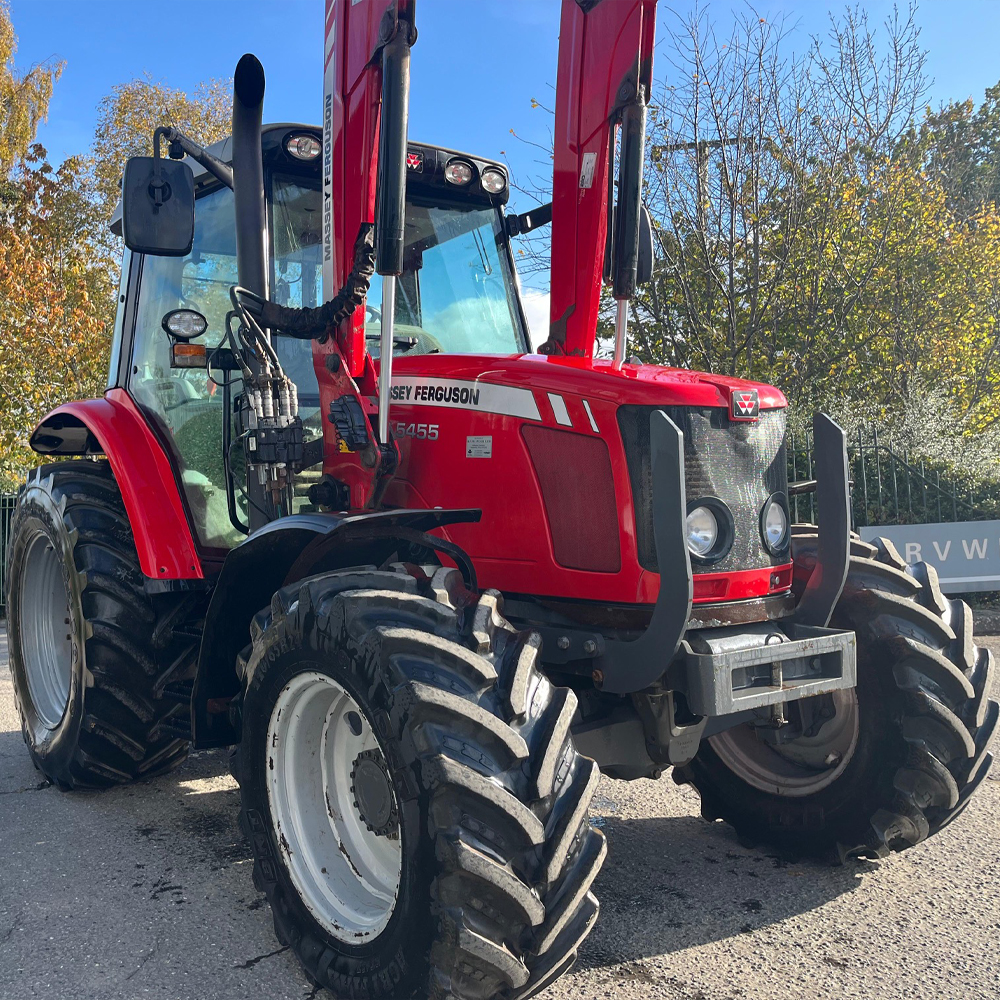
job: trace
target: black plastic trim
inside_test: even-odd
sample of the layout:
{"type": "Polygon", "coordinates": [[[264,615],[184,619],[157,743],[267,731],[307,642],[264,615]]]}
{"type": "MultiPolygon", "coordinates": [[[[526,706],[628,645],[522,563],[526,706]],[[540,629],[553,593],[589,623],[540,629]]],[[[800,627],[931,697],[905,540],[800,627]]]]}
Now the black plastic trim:
{"type": "Polygon", "coordinates": [[[818,543],[816,563],[796,608],[795,621],[805,625],[826,627],[842,592],[848,574],[850,555],[851,498],[845,432],[826,414],[818,413],[814,417],[814,469],[816,476],[816,493],[818,532],[818,543]]]}

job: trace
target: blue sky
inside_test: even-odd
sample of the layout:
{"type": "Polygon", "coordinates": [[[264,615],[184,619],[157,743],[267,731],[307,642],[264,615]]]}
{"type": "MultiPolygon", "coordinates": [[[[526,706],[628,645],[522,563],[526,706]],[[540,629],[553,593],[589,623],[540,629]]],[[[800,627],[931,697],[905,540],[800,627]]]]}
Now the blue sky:
{"type": "MultiPolygon", "coordinates": [[[[268,77],[264,120],[320,121],[323,0],[10,0],[11,16],[19,39],[18,66],[51,60],[65,60],[66,67],[39,135],[55,162],[90,145],[99,100],[116,84],[147,73],[172,86],[190,90],[200,80],[230,76],[240,54],[251,50],[261,58],[268,77]]],[[[559,14],[559,0],[420,0],[417,6],[418,40],[412,54],[411,137],[498,158],[506,150],[517,182],[538,171],[539,152],[511,137],[509,129],[546,144],[549,115],[531,108],[531,98],[553,105],[559,14]]],[[[916,12],[923,46],[929,50],[928,71],[934,79],[930,103],[981,96],[1000,76],[995,40],[1000,36],[1000,0],[924,0],[916,12]]],[[[794,30],[791,46],[799,52],[808,46],[810,35],[827,31],[827,10],[843,8],[817,0],[757,0],[755,11],[771,20],[783,15],[794,30]]],[[[690,10],[691,0],[660,0],[658,34],[690,10]]],[[[722,32],[734,11],[750,9],[732,0],[714,0],[704,5],[722,32]]],[[[879,24],[893,9],[888,0],[870,0],[865,4],[872,23],[879,24]]],[[[514,195],[519,208],[530,208],[530,200],[514,195]]],[[[660,59],[658,76],[667,69],[660,59]]]]}

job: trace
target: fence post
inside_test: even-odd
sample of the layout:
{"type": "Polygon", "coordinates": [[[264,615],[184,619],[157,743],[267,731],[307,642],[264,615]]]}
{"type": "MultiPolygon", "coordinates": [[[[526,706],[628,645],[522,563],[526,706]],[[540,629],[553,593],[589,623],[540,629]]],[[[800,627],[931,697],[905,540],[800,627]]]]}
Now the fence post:
{"type": "Polygon", "coordinates": [[[904,460],[906,467],[906,479],[908,503],[908,512],[911,523],[913,518],[912,491],[912,468],[908,451],[904,460]]]}
{"type": "MultiPolygon", "coordinates": [[[[798,482],[797,467],[796,442],[794,433],[790,431],[789,440],[791,450],[792,470],[792,482],[798,482]]],[[[795,523],[799,523],[798,510],[798,494],[791,498],[793,505],[793,519],[795,523]]]]}
{"type": "Polygon", "coordinates": [[[897,462],[896,454],[892,448],[892,442],[890,436],[889,451],[888,450],[892,471],[893,500],[894,506],[894,518],[898,523],[899,519],[899,504],[896,466],[897,462]]]}
{"type": "Polygon", "coordinates": [[[868,496],[866,470],[865,466],[863,436],[862,428],[859,425],[858,432],[858,453],[862,484],[863,506],[862,521],[865,526],[869,523],[868,514],[868,496]]]}
{"type": "Polygon", "coordinates": [[[929,518],[929,513],[928,509],[929,501],[929,489],[926,474],[925,461],[921,459],[921,488],[922,490],[925,524],[929,518]]]}
{"type": "Polygon", "coordinates": [[[878,516],[881,517],[882,513],[883,500],[882,495],[882,485],[880,461],[878,432],[877,425],[873,429],[874,448],[876,471],[876,480],[878,504],[879,509],[878,516]]]}

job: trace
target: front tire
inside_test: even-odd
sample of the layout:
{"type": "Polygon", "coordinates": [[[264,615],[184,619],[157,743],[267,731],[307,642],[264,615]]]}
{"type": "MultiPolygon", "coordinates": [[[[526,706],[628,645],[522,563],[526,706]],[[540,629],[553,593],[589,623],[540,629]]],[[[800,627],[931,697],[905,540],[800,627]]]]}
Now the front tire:
{"type": "MultiPolygon", "coordinates": [[[[698,788],[705,818],[727,820],[745,839],[801,854],[878,857],[918,844],[957,818],[986,774],[993,757],[986,751],[1000,714],[997,703],[989,699],[994,670],[992,653],[973,644],[971,611],[964,602],[943,597],[934,567],[920,562],[908,568],[890,543],[881,539],[873,546],[853,537],[848,578],[830,626],[856,631],[859,682],[854,692],[839,692],[826,705],[815,732],[784,745],[767,746],[747,724],[706,739],[693,761],[674,776],[698,788]]],[[[815,564],[817,535],[805,525],[792,536],[796,586],[801,590],[815,564]]]]}
{"type": "Polygon", "coordinates": [[[115,481],[107,462],[69,461],[36,468],[20,493],[11,525],[7,567],[10,662],[23,736],[35,766],[61,789],[109,786],[168,771],[185,759],[188,744],[170,726],[187,715],[187,707],[164,695],[178,661],[168,630],[160,627],[169,611],[146,596],[129,521],[115,481]],[[156,635],[168,637],[157,647],[156,635]]]}
{"type": "Polygon", "coordinates": [[[280,590],[252,626],[253,646],[245,667],[242,738],[234,769],[241,787],[243,824],[253,846],[255,883],[270,899],[278,939],[294,949],[312,980],[341,996],[455,998],[459,1000],[530,997],[569,968],[599,909],[589,889],[606,853],[603,835],[589,827],[587,809],[600,775],[595,763],[575,752],[569,732],[576,699],[570,690],[552,686],[536,669],[537,642],[530,634],[515,632],[501,617],[495,591],[472,600],[456,571],[444,569],[421,583],[406,573],[365,569],[322,574],[280,590]]]}

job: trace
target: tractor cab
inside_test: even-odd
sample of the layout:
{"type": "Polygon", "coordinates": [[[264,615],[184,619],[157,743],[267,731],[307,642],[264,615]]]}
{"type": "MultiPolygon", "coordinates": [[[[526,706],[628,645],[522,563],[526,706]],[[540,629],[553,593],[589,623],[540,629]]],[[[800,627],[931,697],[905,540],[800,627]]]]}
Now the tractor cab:
{"type": "MultiPolygon", "coordinates": [[[[224,553],[244,536],[249,513],[243,452],[234,445],[235,427],[223,428],[232,373],[218,367],[224,360],[231,287],[238,284],[234,192],[201,165],[193,165],[196,202],[194,236],[190,252],[181,257],[125,252],[117,328],[121,333],[111,365],[108,386],[125,388],[155,428],[175,463],[200,548],[207,558],[224,553]],[[178,310],[204,318],[182,345],[165,324],[178,310]]],[[[503,209],[508,195],[508,177],[503,165],[450,150],[412,143],[408,145],[403,270],[397,281],[393,354],[399,357],[439,354],[524,354],[529,348],[503,209]]],[[[322,305],[323,228],[319,130],[292,123],[264,127],[262,141],[267,226],[269,299],[283,307],[310,308],[322,305]]],[[[323,459],[320,396],[311,342],[275,332],[272,341],[283,370],[297,387],[305,451],[304,467],[294,475],[294,513],[314,510],[306,491],[319,478],[323,459]]],[[[380,276],[374,274],[365,314],[365,346],[378,368],[380,329],[380,276]]],[[[231,157],[231,138],[208,149],[224,163],[231,157]]],[[[122,233],[121,205],[112,222],[112,232],[122,233]]]]}

